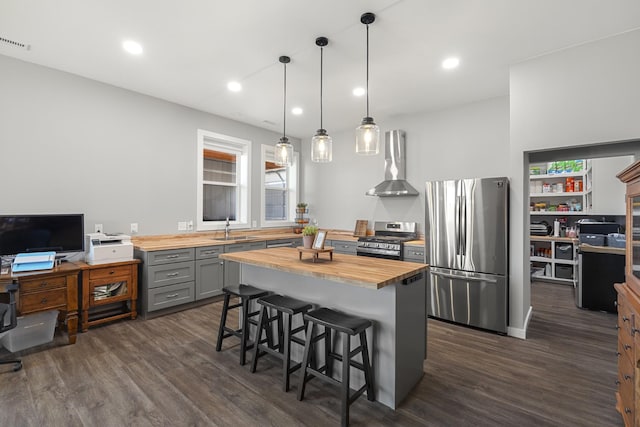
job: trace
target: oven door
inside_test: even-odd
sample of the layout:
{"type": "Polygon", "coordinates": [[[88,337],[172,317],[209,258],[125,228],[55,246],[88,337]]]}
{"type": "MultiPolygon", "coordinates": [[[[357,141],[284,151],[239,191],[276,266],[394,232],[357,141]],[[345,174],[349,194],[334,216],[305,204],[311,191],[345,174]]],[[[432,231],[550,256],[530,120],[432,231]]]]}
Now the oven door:
{"type": "Polygon", "coordinates": [[[367,248],[363,248],[357,247],[356,252],[357,256],[365,256],[379,258],[395,260],[401,260],[401,254],[396,251],[383,249],[367,248]]]}

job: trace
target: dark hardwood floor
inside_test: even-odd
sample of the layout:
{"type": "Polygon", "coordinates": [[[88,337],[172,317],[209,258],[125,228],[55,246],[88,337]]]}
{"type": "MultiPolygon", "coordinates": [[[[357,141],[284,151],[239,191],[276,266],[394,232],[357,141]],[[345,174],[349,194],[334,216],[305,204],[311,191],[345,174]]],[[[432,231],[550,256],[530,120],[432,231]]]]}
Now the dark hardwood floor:
{"type": "MultiPolygon", "coordinates": [[[[0,366],[0,426],[191,426],[228,425],[320,426],[340,424],[339,400],[335,389],[316,380],[308,384],[304,402],[296,401],[297,372],[290,393],[281,392],[280,365],[270,357],[262,358],[256,374],[238,365],[238,346],[232,338],[225,341],[226,351],[215,353],[215,341],[221,306],[220,302],[150,320],[120,321],[79,334],[76,345],[65,345],[67,336],[56,336],[53,343],[23,351],[24,370],[14,374],[7,366],[0,366]]],[[[425,362],[423,379],[396,411],[360,398],[351,407],[351,425],[366,426],[618,426],[623,424],[615,409],[616,345],[616,315],[580,310],[574,306],[571,287],[539,282],[532,286],[533,314],[526,341],[431,320],[428,324],[428,358],[425,362]]],[[[6,350],[0,350],[0,357],[10,356],[6,350]]]]}

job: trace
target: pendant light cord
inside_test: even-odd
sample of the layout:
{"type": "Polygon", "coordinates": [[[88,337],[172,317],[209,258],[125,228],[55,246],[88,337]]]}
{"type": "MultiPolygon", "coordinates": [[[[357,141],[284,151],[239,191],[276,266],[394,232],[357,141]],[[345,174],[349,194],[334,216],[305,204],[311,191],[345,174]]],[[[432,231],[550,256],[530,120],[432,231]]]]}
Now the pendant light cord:
{"type": "Polygon", "coordinates": [[[320,83],[320,128],[324,130],[323,123],[323,47],[321,47],[321,56],[320,83]]]}
{"type": "Polygon", "coordinates": [[[284,99],[283,106],[284,106],[283,111],[283,138],[286,138],[286,63],[283,63],[284,67],[284,92],[283,90],[284,95],[284,99]]]}
{"type": "Polygon", "coordinates": [[[369,112],[369,24],[367,24],[366,27],[366,105],[367,117],[370,117],[369,112]]]}

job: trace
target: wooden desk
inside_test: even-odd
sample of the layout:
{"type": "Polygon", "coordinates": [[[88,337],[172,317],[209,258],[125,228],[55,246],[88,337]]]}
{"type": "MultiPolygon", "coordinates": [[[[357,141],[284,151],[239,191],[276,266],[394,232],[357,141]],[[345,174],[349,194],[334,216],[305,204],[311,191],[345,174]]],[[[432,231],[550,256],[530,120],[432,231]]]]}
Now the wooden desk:
{"type": "Polygon", "coordinates": [[[0,275],[0,290],[15,279],[19,282],[19,289],[17,295],[17,305],[18,315],[22,315],[56,309],[61,312],[58,318],[59,322],[62,318],[67,327],[69,344],[75,344],[78,325],[78,290],[79,274],[82,269],[86,268],[86,264],[79,262],[66,262],[50,270],[4,274],[0,275]]]}

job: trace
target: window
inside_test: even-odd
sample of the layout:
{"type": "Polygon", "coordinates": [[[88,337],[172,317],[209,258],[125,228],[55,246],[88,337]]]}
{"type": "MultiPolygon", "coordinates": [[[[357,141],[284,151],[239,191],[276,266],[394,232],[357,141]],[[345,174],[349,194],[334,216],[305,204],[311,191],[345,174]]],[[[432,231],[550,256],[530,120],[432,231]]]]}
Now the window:
{"type": "Polygon", "coordinates": [[[213,230],[223,228],[228,217],[231,225],[248,227],[250,208],[249,203],[250,161],[251,141],[244,140],[203,130],[198,130],[198,196],[198,213],[197,230],[213,230]]]}
{"type": "Polygon", "coordinates": [[[288,168],[275,165],[274,147],[270,145],[262,145],[261,177],[262,175],[262,226],[280,226],[294,222],[295,210],[297,202],[297,186],[298,174],[297,170],[298,160],[298,153],[294,153],[294,157],[292,166],[288,168]]]}

